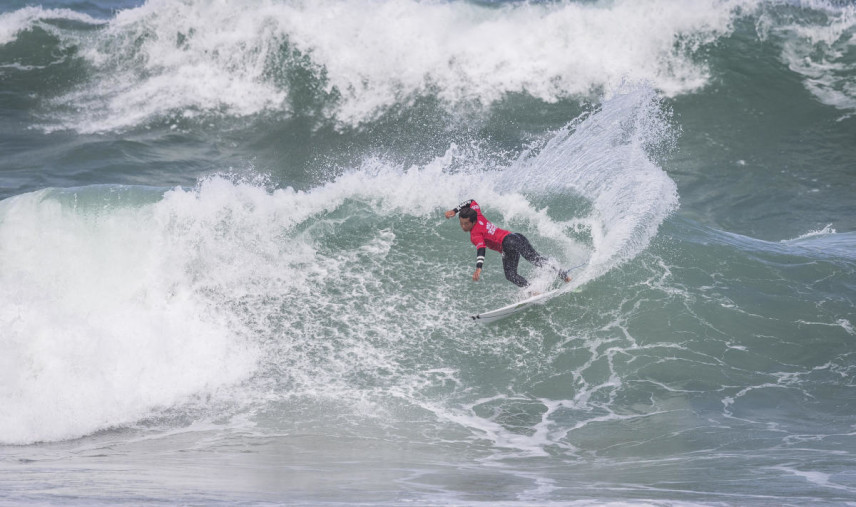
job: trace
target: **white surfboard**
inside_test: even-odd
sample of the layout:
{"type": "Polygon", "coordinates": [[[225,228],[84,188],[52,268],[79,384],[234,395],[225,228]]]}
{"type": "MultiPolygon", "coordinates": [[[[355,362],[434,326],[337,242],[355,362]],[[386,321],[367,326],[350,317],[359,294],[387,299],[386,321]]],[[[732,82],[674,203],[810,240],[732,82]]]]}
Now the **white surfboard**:
{"type": "Polygon", "coordinates": [[[529,308],[534,305],[543,302],[564,291],[561,289],[556,289],[533,296],[529,298],[503,307],[495,310],[485,312],[470,316],[475,321],[484,324],[488,324],[497,321],[529,308]]]}
{"type": "MultiPolygon", "coordinates": [[[[488,324],[502,319],[519,312],[526,310],[534,305],[543,303],[555,296],[561,293],[570,291],[575,292],[579,292],[582,288],[578,286],[572,288],[565,286],[545,292],[495,310],[485,312],[470,316],[473,320],[483,324],[488,324]]],[[[588,264],[587,261],[567,269],[567,273],[584,266],[588,264]]]]}

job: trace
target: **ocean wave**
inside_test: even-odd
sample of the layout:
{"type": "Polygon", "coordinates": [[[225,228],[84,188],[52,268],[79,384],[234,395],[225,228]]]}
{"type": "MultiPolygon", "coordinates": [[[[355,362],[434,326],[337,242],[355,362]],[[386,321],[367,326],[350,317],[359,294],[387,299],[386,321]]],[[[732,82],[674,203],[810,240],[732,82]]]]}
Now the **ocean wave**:
{"type": "Polygon", "coordinates": [[[793,4],[791,8],[783,8],[774,3],[771,7],[762,9],[757,22],[758,31],[763,39],[777,38],[781,47],[781,60],[794,72],[802,77],[804,86],[822,103],[841,109],[856,111],[856,39],[856,7],[851,3],[826,0],[804,0],[797,2],[789,2],[785,5],[793,4]]]}
{"type": "Polygon", "coordinates": [[[69,9],[45,9],[41,7],[26,7],[16,11],[0,14],[0,45],[7,44],[16,40],[19,34],[24,31],[30,30],[37,26],[55,35],[62,36],[63,32],[50,22],[56,20],[73,21],[96,26],[101,25],[107,22],[69,9]]]}
{"type": "Polygon", "coordinates": [[[356,0],[325,0],[317,2],[254,0],[248,5],[227,2],[150,0],[138,7],[122,10],[106,22],[71,10],[30,7],[0,15],[0,45],[14,41],[20,32],[38,25],[60,39],[62,44],[76,47],[87,66],[88,81],[48,102],[53,112],[43,129],[70,129],[85,133],[127,129],[164,119],[189,120],[214,116],[242,117],[265,114],[286,118],[304,114],[346,128],[370,122],[396,107],[407,107],[423,96],[433,97],[450,110],[487,108],[512,94],[523,94],[548,103],[569,99],[596,98],[619,87],[625,81],[649,83],[662,94],[670,97],[699,92],[709,86],[723,70],[709,66],[709,50],[733,34],[736,19],[753,18],[759,41],[773,41],[781,58],[820,102],[845,110],[856,110],[856,86],[853,81],[854,6],[827,1],[777,2],[758,0],[707,0],[674,10],[665,0],[580,3],[571,2],[479,4],[464,2],[441,3],[401,0],[365,4],[356,0]],[[77,21],[100,29],[80,31],[53,21],[77,21]]]}
{"type": "MultiPolygon", "coordinates": [[[[194,188],[165,189],[103,185],[22,194],[0,202],[0,283],[7,288],[0,296],[3,357],[0,362],[0,404],[11,409],[0,414],[0,437],[6,444],[66,439],[113,427],[124,427],[176,407],[185,407],[195,397],[225,397],[228,410],[239,410],[268,395],[264,385],[276,379],[278,396],[358,400],[384,383],[377,372],[400,376],[394,387],[425,380],[398,365],[414,361],[413,335],[438,329],[457,329],[470,313],[466,307],[448,307],[465,290],[473,254],[459,228],[440,214],[466,197],[479,198],[491,218],[516,231],[526,231],[544,253],[568,265],[592,256],[594,268],[579,275],[587,281],[630,259],[644,249],[675,204],[674,184],[648,157],[643,148],[660,111],[653,89],[643,87],[608,98],[600,109],[585,115],[514,165],[484,169],[477,153],[455,146],[426,165],[405,168],[376,157],[309,191],[270,187],[269,181],[222,175],[204,179],[194,188]],[[581,216],[565,217],[588,201],[595,205],[581,216]],[[612,151],[614,159],[598,157],[612,151]],[[553,201],[552,213],[543,203],[553,201]]],[[[501,283],[475,296],[481,304],[498,304],[514,297],[493,255],[484,283],[501,283]]],[[[436,352],[420,345],[425,364],[431,364],[436,352]]],[[[383,391],[381,398],[397,397],[400,393],[383,391]]]]}
{"type": "Polygon", "coordinates": [[[837,232],[830,224],[818,230],[810,231],[795,238],[776,241],[769,241],[731,232],[710,228],[683,219],[682,226],[686,228],[685,238],[704,244],[722,244],[737,248],[743,251],[774,256],[785,256],[801,258],[807,261],[821,260],[836,261],[842,260],[849,264],[856,259],[856,232],[837,232]]]}
{"type": "Polygon", "coordinates": [[[354,0],[325,0],[317,2],[254,0],[248,5],[228,2],[148,0],[142,7],[121,11],[95,37],[79,40],[80,54],[93,66],[91,82],[56,99],[55,106],[75,109],[60,121],[63,127],[88,132],[128,128],[162,116],[193,118],[203,114],[244,116],[265,113],[288,116],[305,107],[306,100],[318,103],[312,110],[339,125],[354,126],[372,120],[393,106],[409,103],[421,95],[432,95],[452,109],[464,104],[487,107],[509,94],[523,93],[548,103],[577,96],[595,97],[628,81],[647,81],[667,96],[689,93],[706,86],[711,76],[707,63],[695,56],[700,49],[731,33],[733,20],[747,2],[708,0],[674,9],[663,0],[586,3],[507,3],[496,7],[464,2],[441,3],[400,0],[368,4],[354,0]]]}

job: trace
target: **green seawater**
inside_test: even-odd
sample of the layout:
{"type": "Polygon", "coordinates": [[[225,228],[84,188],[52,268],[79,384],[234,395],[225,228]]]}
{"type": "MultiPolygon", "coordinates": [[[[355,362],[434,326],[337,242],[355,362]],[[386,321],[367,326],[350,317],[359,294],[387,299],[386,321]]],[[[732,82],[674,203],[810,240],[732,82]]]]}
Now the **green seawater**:
{"type": "MultiPolygon", "coordinates": [[[[679,8],[663,2],[390,2],[254,0],[250,2],[56,2],[33,6],[18,2],[0,7],[0,432],[0,504],[184,504],[547,505],[551,504],[756,505],[848,504],[856,500],[854,362],[856,270],[856,90],[855,9],[847,2],[703,1],[679,8]],[[474,324],[469,316],[528,296],[504,279],[500,253],[488,252],[481,282],[471,281],[476,249],[445,210],[474,197],[492,222],[528,237],[537,250],[565,266],[578,266],[568,292],[493,325],[474,324]]],[[[557,286],[553,273],[520,263],[536,291],[557,286]]]]}

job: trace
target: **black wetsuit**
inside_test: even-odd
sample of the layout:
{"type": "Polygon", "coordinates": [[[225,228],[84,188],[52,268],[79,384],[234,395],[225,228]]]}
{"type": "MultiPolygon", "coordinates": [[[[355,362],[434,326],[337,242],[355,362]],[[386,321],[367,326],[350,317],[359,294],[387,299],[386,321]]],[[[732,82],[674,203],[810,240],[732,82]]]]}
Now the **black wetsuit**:
{"type": "Polygon", "coordinates": [[[548,258],[536,252],[526,237],[519,233],[511,233],[505,237],[502,243],[502,254],[503,266],[506,278],[519,287],[525,287],[529,285],[528,281],[523,277],[517,273],[519,260],[521,256],[534,265],[538,267],[550,266],[548,258]]]}

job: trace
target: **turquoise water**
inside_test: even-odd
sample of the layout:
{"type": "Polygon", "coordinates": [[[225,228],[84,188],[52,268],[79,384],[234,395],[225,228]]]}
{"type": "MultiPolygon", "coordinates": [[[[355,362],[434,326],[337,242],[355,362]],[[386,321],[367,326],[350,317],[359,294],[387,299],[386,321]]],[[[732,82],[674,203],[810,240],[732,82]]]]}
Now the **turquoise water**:
{"type": "MultiPolygon", "coordinates": [[[[240,503],[461,505],[636,504],[842,504],[856,501],[854,364],[856,264],[856,48],[856,5],[833,1],[559,2],[274,1],[232,2],[151,0],[143,2],[11,2],[0,14],[0,504],[240,503]],[[476,198],[492,222],[526,235],[539,251],[576,270],[572,291],[493,326],[477,325],[467,316],[526,297],[502,273],[500,255],[489,251],[481,282],[471,282],[475,253],[465,234],[442,214],[465,198],[476,198]]],[[[538,290],[550,288],[554,275],[521,265],[538,290]]]]}

